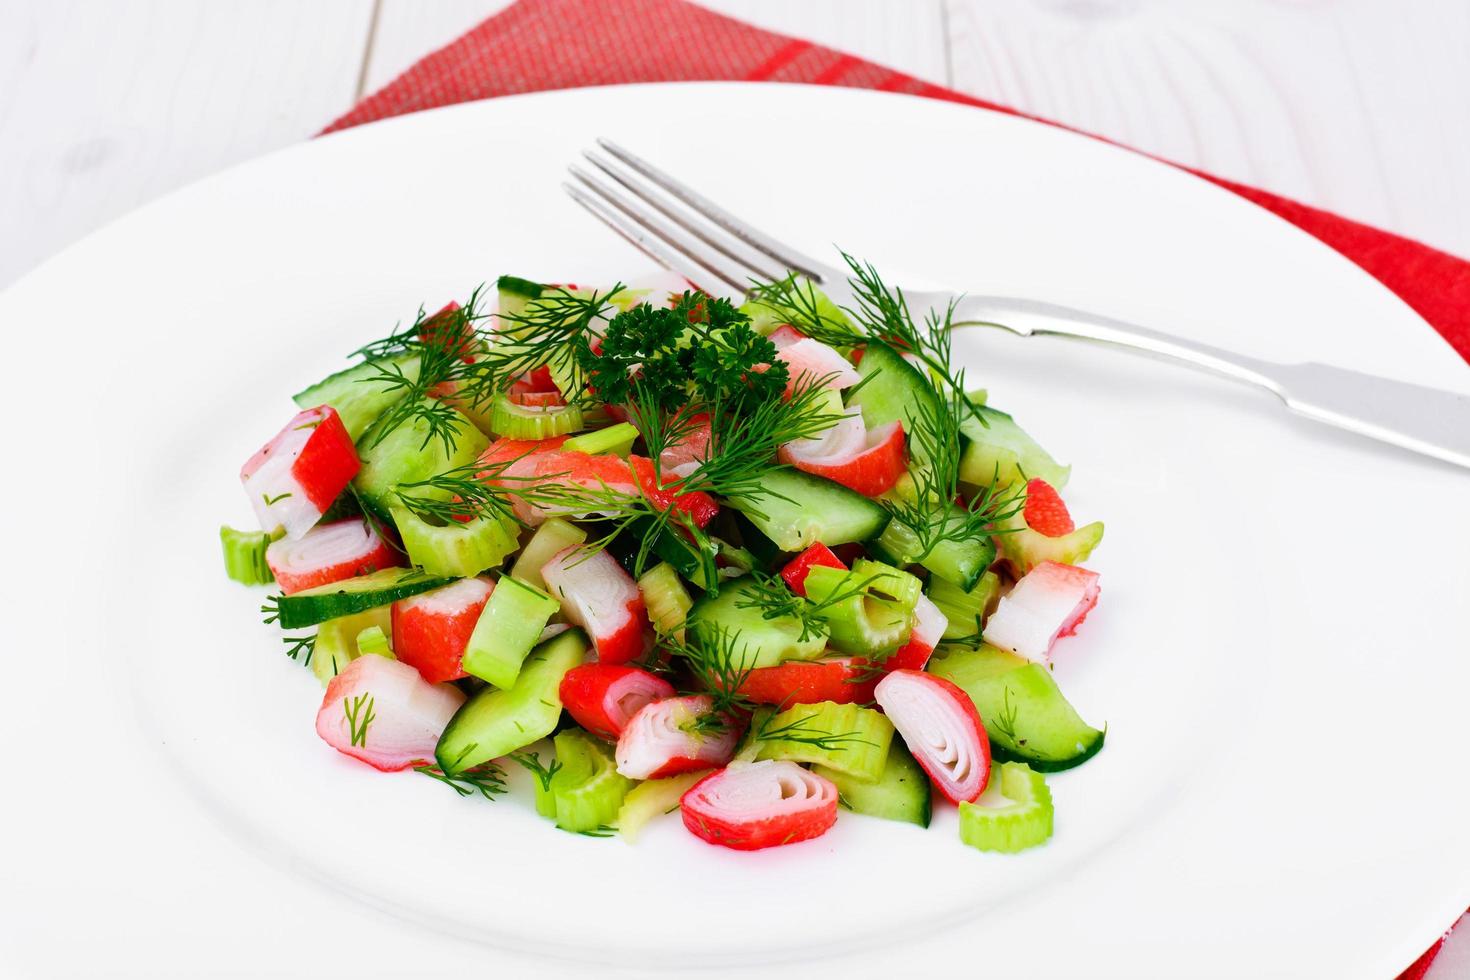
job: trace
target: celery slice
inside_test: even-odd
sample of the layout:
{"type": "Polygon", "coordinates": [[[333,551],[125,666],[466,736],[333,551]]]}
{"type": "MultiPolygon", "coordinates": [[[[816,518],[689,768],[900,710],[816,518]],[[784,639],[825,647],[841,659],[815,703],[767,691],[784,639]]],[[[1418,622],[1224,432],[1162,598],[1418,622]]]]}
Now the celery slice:
{"type": "Polygon", "coordinates": [[[487,569],[499,566],[518,546],[515,522],[508,517],[480,517],[465,523],[451,522],[445,525],[432,524],[403,507],[394,507],[391,511],[393,521],[399,532],[411,562],[431,575],[473,577],[487,569]]]}
{"type": "Polygon", "coordinates": [[[239,531],[227,526],[220,526],[220,537],[227,576],[232,580],[247,585],[264,585],[274,583],[274,577],[265,558],[266,549],[274,538],[265,531],[239,531]]]}
{"type": "Polygon", "coordinates": [[[683,795],[698,782],[709,774],[710,770],[699,771],[638,783],[626,796],[618,812],[616,822],[620,835],[630,843],[635,842],[644,826],[653,819],[677,808],[683,795]]]}
{"type": "Polygon", "coordinates": [[[358,637],[374,626],[386,635],[391,632],[391,606],[384,605],[358,613],[329,620],[319,625],[310,666],[314,674],[324,686],[353,660],[365,653],[358,644],[358,637]]]}
{"type": "Polygon", "coordinates": [[[684,623],[693,604],[691,596],[680,580],[678,574],[669,563],[663,562],[646,571],[636,582],[643,598],[652,624],[660,635],[673,637],[682,644],[685,638],[684,623]]]}
{"type": "Polygon", "coordinates": [[[634,785],[634,781],[618,773],[610,751],[594,738],[579,730],[567,730],[554,737],[557,759],[561,764],[550,780],[546,789],[538,791],[537,810],[544,814],[552,810],[557,826],[569,831],[583,833],[608,830],[615,821],[625,798],[634,785]]]}
{"type": "Polygon", "coordinates": [[[763,744],[757,737],[762,730],[766,729],[770,720],[777,713],[774,707],[762,706],[755,709],[746,730],[743,735],[731,760],[741,762],[756,762],[763,744]]]}
{"type": "Polygon", "coordinates": [[[559,602],[541,590],[510,577],[502,576],[478,618],[462,659],[464,671],[501,688],[509,688],[515,683],[523,663],[534,647],[551,616],[561,608],[559,602]]]}
{"type": "Polygon", "coordinates": [[[381,626],[375,624],[360,631],[356,638],[357,647],[360,654],[370,654],[395,659],[386,634],[381,626]]]}
{"type": "Polygon", "coordinates": [[[587,536],[585,531],[560,518],[552,518],[545,521],[536,531],[527,543],[511,570],[511,576],[536,588],[546,590],[546,584],[541,574],[541,569],[554,555],[568,547],[582,544],[587,536]]]}
{"type": "Polygon", "coordinates": [[[894,732],[893,724],[881,712],[853,704],[821,703],[799,705],[774,715],[756,731],[755,741],[759,743],[757,760],[779,759],[818,764],[864,780],[874,781],[881,778],[894,732]]]}
{"type": "Polygon", "coordinates": [[[608,427],[584,433],[568,439],[563,444],[562,448],[567,451],[581,452],[591,455],[606,453],[612,453],[625,458],[631,451],[634,442],[639,436],[639,432],[631,423],[623,422],[608,427]]]}
{"type": "Polygon", "coordinates": [[[980,850],[1013,853],[1039,845],[1053,834],[1054,816],[1052,798],[1043,776],[1022,763],[1008,762],[1000,764],[998,774],[993,771],[990,786],[977,803],[962,802],[959,806],[961,841],[980,850]]]}
{"type": "Polygon", "coordinates": [[[885,657],[906,642],[912,630],[912,602],[906,607],[902,599],[886,599],[874,594],[880,583],[868,581],[876,574],[882,575],[882,589],[891,593],[907,591],[899,578],[888,580],[889,575],[918,581],[906,572],[873,562],[861,562],[866,570],[860,571],[856,562],[853,571],[813,565],[804,582],[807,598],[818,605],[814,613],[828,626],[830,646],[845,653],[872,658],[885,657]]]}
{"type": "Polygon", "coordinates": [[[947,618],[947,624],[943,637],[946,641],[980,636],[985,620],[993,611],[999,596],[1000,578],[994,571],[986,571],[974,588],[967,592],[944,578],[936,576],[930,580],[928,590],[929,598],[947,618]]]}
{"type": "Polygon", "coordinates": [[[541,440],[574,432],[582,428],[583,420],[580,408],[576,405],[546,406],[523,406],[510,401],[506,395],[500,393],[492,400],[489,418],[489,425],[492,432],[510,439],[527,440],[541,440]]]}

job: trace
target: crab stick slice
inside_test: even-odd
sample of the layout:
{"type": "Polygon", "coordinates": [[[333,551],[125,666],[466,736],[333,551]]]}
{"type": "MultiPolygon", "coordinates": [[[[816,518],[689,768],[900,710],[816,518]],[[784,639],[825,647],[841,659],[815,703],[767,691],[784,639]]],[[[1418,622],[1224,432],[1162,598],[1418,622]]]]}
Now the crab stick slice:
{"type": "Polygon", "coordinates": [[[981,719],[971,699],[965,692],[949,681],[917,670],[900,669],[889,674],[876,685],[875,698],[912,754],[940,792],[952,802],[973,802],[984,790],[989,778],[990,764],[989,741],[981,719]]]}
{"type": "Polygon", "coordinates": [[[246,461],[240,472],[241,482],[264,531],[284,530],[287,537],[298,540],[312,528],[360,469],[360,461],[340,417],[332,406],[325,405],[300,412],[269,442],[246,461]]]}
{"type": "Polygon", "coordinates": [[[266,548],[265,559],[282,591],[286,595],[403,564],[397,551],[380,537],[370,521],[359,517],[314,527],[298,540],[284,538],[273,542],[266,548]]]}
{"type": "Polygon", "coordinates": [[[710,715],[713,707],[711,698],[703,694],[665,699],[645,704],[627,723],[618,738],[615,754],[618,773],[633,779],[655,779],[724,764],[733,756],[739,740],[740,729],[729,720],[700,729],[700,721],[710,715]]]}
{"type": "Polygon", "coordinates": [[[481,578],[466,578],[427,592],[395,602],[392,607],[393,651],[399,660],[416,668],[426,681],[433,683],[458,679],[468,675],[462,668],[462,659],[480,615],[492,592],[492,582],[481,578]]]}
{"type": "Polygon", "coordinates": [[[783,709],[796,704],[813,704],[830,701],[837,704],[862,703],[871,700],[874,679],[869,679],[867,668],[848,657],[809,661],[788,661],[777,665],[751,669],[744,675],[737,692],[753,703],[773,705],[783,709]]]}
{"type": "Polygon", "coordinates": [[[1056,639],[1072,634],[1095,605],[1100,592],[1097,573],[1075,566],[1046,561],[1037,565],[1019,580],[1009,594],[1002,598],[996,610],[985,623],[983,639],[990,644],[1036,662],[1046,663],[1056,639]]]}
{"type": "Polygon", "coordinates": [[[383,771],[400,770],[421,761],[432,760],[442,731],[465,700],[465,695],[451,685],[428,683],[410,665],[380,656],[362,656],[350,662],[329,682],[316,721],[316,731],[325,742],[339,751],[383,771]]]}
{"type": "Polygon", "coordinates": [[[916,601],[913,627],[909,641],[884,661],[884,668],[888,670],[907,669],[922,670],[948,627],[948,617],[925,595],[920,593],[916,601]]]}
{"type": "Polygon", "coordinates": [[[734,763],[700,781],[681,797],[681,815],[687,829],[703,841],[738,850],[754,850],[812,839],[825,833],[837,820],[838,790],[831,781],[788,760],[768,760],[751,763],[734,763]]]}
{"type": "Polygon", "coordinates": [[[848,568],[830,548],[820,542],[815,542],[799,554],[783,567],[780,574],[793,593],[805,597],[805,580],[813,566],[822,566],[845,570],[848,568]]]}
{"type": "Polygon", "coordinates": [[[781,347],[776,352],[777,358],[786,364],[788,371],[787,395],[800,388],[817,384],[839,390],[853,386],[861,380],[861,376],[848,360],[833,347],[812,338],[803,338],[781,347]]]}
{"type": "Polygon", "coordinates": [[[634,715],[646,705],[654,701],[675,697],[675,689],[668,681],[648,672],[631,666],[601,663],[579,665],[566,673],[560,684],[559,695],[565,708],[575,721],[590,733],[606,740],[616,741],[634,715]]]}
{"type": "Polygon", "coordinates": [[[779,449],[778,458],[799,470],[832,480],[869,497],[875,497],[892,488],[906,469],[905,438],[902,423],[895,421],[868,430],[860,414],[854,412],[816,437],[788,442],[779,449]]]}
{"type": "Polygon", "coordinates": [[[561,603],[563,615],[574,624],[583,627],[591,638],[599,662],[621,664],[642,656],[648,649],[651,629],[643,597],[636,583],[611,555],[604,551],[588,554],[575,545],[559,552],[541,568],[541,574],[549,593],[561,603]]]}

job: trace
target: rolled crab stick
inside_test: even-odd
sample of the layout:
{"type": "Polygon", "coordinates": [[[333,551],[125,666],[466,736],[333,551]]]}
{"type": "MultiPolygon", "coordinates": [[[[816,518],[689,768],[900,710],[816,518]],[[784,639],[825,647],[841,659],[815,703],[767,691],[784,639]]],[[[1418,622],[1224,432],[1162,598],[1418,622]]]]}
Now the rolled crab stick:
{"type": "Polygon", "coordinates": [[[942,795],[953,802],[972,802],[980,796],[988,782],[991,762],[988,737],[980,717],[969,695],[949,681],[917,670],[901,669],[888,674],[876,686],[875,699],[894,726],[910,752],[942,795]]]}
{"type": "Polygon", "coordinates": [[[849,361],[833,347],[812,338],[803,338],[777,348],[776,357],[786,364],[788,372],[786,392],[788,396],[800,387],[820,383],[825,387],[839,390],[853,386],[861,380],[861,376],[849,361]]]}
{"type": "Polygon", "coordinates": [[[648,672],[631,666],[602,663],[592,663],[575,667],[564,675],[559,688],[559,695],[566,710],[578,724],[594,735],[615,742],[634,715],[649,702],[675,697],[675,689],[668,681],[648,672]]]}
{"type": "Polygon", "coordinates": [[[877,677],[851,656],[811,661],[790,661],[773,666],[753,668],[744,674],[738,687],[738,693],[753,703],[772,705],[782,708],[797,704],[814,704],[828,701],[840,704],[870,702],[877,677]]]}
{"type": "Polygon", "coordinates": [[[434,683],[467,677],[461,663],[476,624],[493,590],[493,583],[483,578],[466,578],[436,589],[393,603],[391,614],[394,655],[400,660],[416,668],[426,681],[434,683]]]}
{"type": "Polygon", "coordinates": [[[1000,603],[985,624],[983,637],[986,642],[1032,661],[1045,663],[1056,640],[1072,634],[1096,604],[1100,591],[1097,573],[1075,566],[1043,561],[1022,577],[1000,603]]]}
{"type": "Polygon", "coordinates": [[[740,728],[732,719],[722,719],[700,731],[697,724],[713,712],[712,699],[704,694],[664,699],[648,703],[632,716],[618,738],[615,753],[618,773],[633,779],[655,779],[724,764],[733,756],[739,740],[740,728]]]}
{"type": "Polygon", "coordinates": [[[297,413],[276,436],[246,461],[240,472],[240,479],[263,530],[273,532],[282,528],[288,538],[298,539],[305,535],[318,521],[359,471],[361,465],[351,439],[334,408],[324,405],[297,413]]]}
{"type": "Polygon", "coordinates": [[[881,665],[885,671],[904,669],[922,670],[948,627],[948,618],[925,594],[920,593],[915,603],[914,624],[908,642],[884,660],[881,665]]]}
{"type": "Polygon", "coordinates": [[[288,595],[304,590],[402,565],[399,553],[379,536],[371,521],[359,517],[314,527],[299,539],[282,538],[271,543],[265,551],[266,561],[283,593],[288,595]]]}
{"type": "Polygon", "coordinates": [[[680,802],[682,820],[689,831],[709,843],[739,850],[754,850],[812,839],[822,835],[836,822],[839,792],[830,780],[787,760],[768,760],[751,763],[735,763],[706,777],[686,792],[680,802]]]}
{"type": "Polygon", "coordinates": [[[787,442],[780,449],[777,458],[799,470],[832,480],[869,497],[875,497],[894,487],[906,469],[905,438],[902,423],[895,421],[868,430],[860,413],[854,410],[835,425],[814,437],[787,442]]]}
{"type": "Polygon", "coordinates": [[[318,735],[336,750],[383,771],[396,771],[434,758],[435,748],[446,725],[466,699],[464,693],[449,684],[430,684],[410,665],[380,656],[362,656],[350,662],[329,682],[315,722],[318,735]]]}
{"type": "Polygon", "coordinates": [[[588,554],[573,545],[557,553],[540,570],[549,593],[561,603],[562,611],[567,620],[586,629],[600,663],[622,664],[641,656],[649,649],[652,631],[643,597],[636,583],[613,557],[605,551],[588,554]]]}

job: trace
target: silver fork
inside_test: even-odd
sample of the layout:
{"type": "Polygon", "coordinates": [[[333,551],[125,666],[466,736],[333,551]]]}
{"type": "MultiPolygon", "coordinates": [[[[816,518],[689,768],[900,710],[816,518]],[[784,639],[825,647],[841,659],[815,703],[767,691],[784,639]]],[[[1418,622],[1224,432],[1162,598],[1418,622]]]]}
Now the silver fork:
{"type": "MultiPolygon", "coordinates": [[[[1096,342],[1168,359],[1266,389],[1296,414],[1470,469],[1470,396],[1312,362],[1289,364],[1266,361],[1086,311],[1031,299],[904,289],[905,296],[915,310],[940,309],[955,304],[954,325],[998,327],[1022,336],[1050,335],[1096,342]]],[[[845,270],[815,260],[743,221],[677,179],[608,139],[597,139],[597,147],[583,154],[595,171],[574,163],[569,169],[572,180],[562,185],[574,200],[653,259],[711,294],[744,294],[754,280],[773,280],[794,271],[809,278],[840,305],[851,306],[854,298],[845,270]]]]}

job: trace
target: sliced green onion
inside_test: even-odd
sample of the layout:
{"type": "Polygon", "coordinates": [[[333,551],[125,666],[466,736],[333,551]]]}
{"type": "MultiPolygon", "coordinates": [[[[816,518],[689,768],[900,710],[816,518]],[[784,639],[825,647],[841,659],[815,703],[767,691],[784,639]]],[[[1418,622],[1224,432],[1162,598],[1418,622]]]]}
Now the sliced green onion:
{"type": "Polygon", "coordinates": [[[477,621],[462,659],[462,667],[466,672],[503,689],[513,685],[525,660],[537,643],[550,617],[561,608],[558,601],[541,590],[507,576],[502,575],[477,621]]]}
{"type": "Polygon", "coordinates": [[[627,794],[617,814],[616,822],[620,835],[630,843],[635,841],[644,826],[653,819],[677,808],[684,793],[708,774],[711,770],[701,770],[676,776],[649,780],[638,784],[627,794]]]}
{"type": "Polygon", "coordinates": [[[356,637],[356,645],[360,654],[370,654],[395,659],[386,634],[383,628],[377,624],[361,630],[356,637]]]}
{"type": "Polygon", "coordinates": [[[1014,853],[1043,843],[1053,834],[1054,816],[1052,798],[1043,776],[1022,763],[1007,762],[999,765],[999,773],[992,772],[991,784],[977,803],[962,802],[959,806],[961,841],[986,852],[1014,853]]]}
{"type": "Polygon", "coordinates": [[[551,518],[541,524],[522,551],[511,571],[511,576],[544,591],[546,585],[541,575],[541,568],[555,555],[565,549],[585,542],[587,535],[585,531],[560,518],[551,518]]]}
{"type": "Polygon", "coordinates": [[[314,674],[324,686],[353,660],[363,654],[357,639],[369,629],[375,627],[386,636],[391,630],[391,605],[383,605],[363,612],[328,620],[319,625],[310,666],[314,674]]]}
{"type": "Polygon", "coordinates": [[[537,810],[544,815],[552,816],[559,828],[578,833],[595,832],[612,826],[627,795],[634,785],[634,781],[618,773],[610,751],[591,736],[579,730],[567,730],[554,737],[557,759],[562,764],[552,777],[546,790],[537,790],[537,810]]]}
{"type": "Polygon", "coordinates": [[[266,549],[274,538],[265,531],[240,531],[221,525],[220,534],[226,572],[231,580],[247,585],[266,585],[276,581],[265,559],[266,549]]]}
{"type": "Polygon", "coordinates": [[[625,458],[631,451],[634,442],[639,436],[638,430],[630,423],[622,422],[605,428],[582,433],[566,440],[561,447],[565,450],[586,453],[590,455],[612,453],[625,458]]]}
{"type": "Polygon", "coordinates": [[[492,403],[489,418],[489,425],[493,433],[515,440],[542,440],[574,432],[581,428],[583,423],[581,409],[575,405],[545,406],[524,406],[512,403],[506,395],[496,395],[492,403]]]}
{"type": "Polygon", "coordinates": [[[396,507],[390,512],[411,562],[431,575],[467,577],[473,576],[498,565],[518,547],[517,526],[510,517],[481,516],[465,523],[453,522],[442,525],[432,524],[403,507],[396,507]]]}
{"type": "Polygon", "coordinates": [[[661,635],[672,636],[681,643],[685,640],[684,623],[693,604],[692,599],[672,565],[664,561],[645,572],[636,582],[655,630],[661,635]]]}
{"type": "Polygon", "coordinates": [[[851,704],[838,704],[830,701],[795,706],[772,717],[757,730],[757,759],[784,759],[798,762],[819,764],[861,779],[872,781],[881,778],[894,732],[893,724],[880,711],[851,704]]]}
{"type": "Polygon", "coordinates": [[[829,645],[845,653],[872,658],[881,657],[893,652],[907,640],[912,628],[912,606],[905,608],[903,600],[881,597],[872,593],[880,583],[863,584],[879,570],[883,591],[907,593],[901,579],[889,579],[887,575],[908,576],[906,572],[873,562],[866,562],[864,571],[812,566],[804,582],[807,598],[819,606],[814,613],[825,622],[829,632],[829,645]]]}
{"type": "Polygon", "coordinates": [[[978,636],[982,630],[984,622],[998,601],[1000,582],[999,576],[993,571],[986,571],[974,588],[967,592],[949,581],[937,576],[931,578],[928,588],[929,599],[946,615],[948,624],[942,638],[949,640],[978,636]]]}

